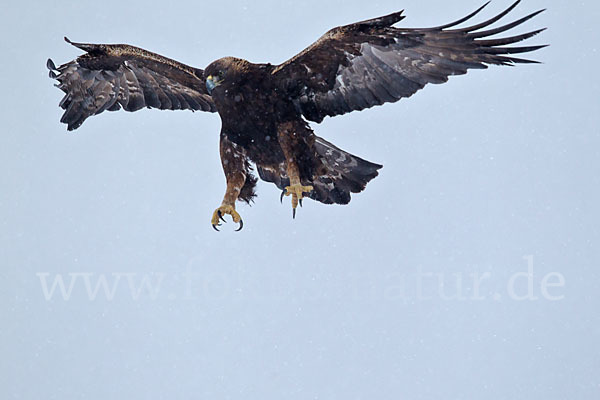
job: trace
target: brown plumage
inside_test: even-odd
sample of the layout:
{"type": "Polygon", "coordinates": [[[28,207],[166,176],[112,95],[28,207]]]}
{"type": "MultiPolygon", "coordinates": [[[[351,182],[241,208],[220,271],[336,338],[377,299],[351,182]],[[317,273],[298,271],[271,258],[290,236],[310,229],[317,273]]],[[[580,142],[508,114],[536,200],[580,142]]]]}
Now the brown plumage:
{"type": "Polygon", "coordinates": [[[255,194],[256,179],[253,175],[251,163],[255,164],[259,177],[276,185],[292,198],[293,212],[305,196],[324,203],[348,204],[351,194],[361,192],[370,180],[376,177],[381,166],[352,155],[315,135],[306,121],[320,122],[327,116],[336,116],[409,97],[427,84],[447,82],[449,76],[465,74],[471,68],[485,68],[489,65],[510,65],[536,62],[512,56],[540,49],[545,46],[507,46],[535,36],[541,29],[522,34],[498,38],[488,37],[510,30],[539,14],[542,10],[497,28],[488,27],[517,7],[519,1],[488,21],[464,28],[455,28],[479,13],[488,3],[459,21],[433,28],[411,29],[392,27],[404,18],[401,12],[332,29],[305,50],[281,65],[257,64],[231,57],[222,58],[210,64],[204,71],[130,45],[85,44],[66,41],[87,52],[75,60],[57,67],[48,59],[49,76],[58,80],[58,87],[66,93],[60,105],[65,111],[61,120],[71,130],[78,128],[88,117],[109,110],[135,111],[143,107],[176,110],[183,109],[218,112],[222,120],[220,152],[228,187],[222,205],[213,213],[212,224],[216,228],[224,214],[230,214],[237,223],[242,221],[235,209],[235,200],[251,201],[255,194]]]}

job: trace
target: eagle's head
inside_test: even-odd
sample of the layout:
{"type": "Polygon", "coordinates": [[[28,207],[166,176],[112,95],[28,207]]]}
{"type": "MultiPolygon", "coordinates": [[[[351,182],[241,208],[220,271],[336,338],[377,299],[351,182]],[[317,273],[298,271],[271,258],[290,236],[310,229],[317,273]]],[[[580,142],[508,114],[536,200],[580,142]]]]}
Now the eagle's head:
{"type": "Polygon", "coordinates": [[[215,88],[224,84],[232,85],[238,83],[242,78],[245,72],[247,72],[250,64],[248,61],[242,59],[231,57],[224,57],[213,62],[205,69],[204,74],[206,77],[206,85],[208,93],[211,94],[215,88]]]}

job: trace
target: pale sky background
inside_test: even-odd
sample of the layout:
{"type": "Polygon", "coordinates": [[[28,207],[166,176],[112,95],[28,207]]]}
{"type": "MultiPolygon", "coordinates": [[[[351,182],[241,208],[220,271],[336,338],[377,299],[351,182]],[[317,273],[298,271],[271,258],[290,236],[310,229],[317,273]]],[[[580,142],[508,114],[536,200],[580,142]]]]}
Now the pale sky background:
{"type": "MultiPolygon", "coordinates": [[[[276,186],[260,182],[255,205],[238,207],[246,226],[236,234],[230,222],[217,234],[209,225],[211,213],[220,203],[226,185],[218,157],[219,118],[216,114],[149,110],[107,113],[88,119],[78,131],[67,134],[58,104],[63,95],[47,77],[46,58],[62,64],[82,53],[61,40],[134,44],[202,69],[216,58],[232,55],[258,62],[281,63],[314,41],[329,28],[405,9],[407,17],[401,26],[424,27],[450,22],[476,9],[484,0],[322,1],[283,1],[259,2],[26,2],[5,3],[0,19],[2,132],[0,136],[0,398],[7,399],[596,399],[600,398],[599,193],[600,129],[597,32],[600,3],[526,0],[512,14],[513,20],[543,7],[549,10],[513,32],[551,28],[528,43],[552,45],[532,55],[545,64],[473,71],[444,85],[429,86],[410,99],[314,124],[316,133],[348,151],[385,166],[379,176],[347,206],[328,206],[308,200],[293,221],[288,198],[281,206],[276,186]],[[58,278],[74,283],[70,295],[43,292],[58,278]],[[116,291],[88,294],[103,277],[116,291]],[[145,277],[156,290],[134,293],[145,277]]],[[[510,6],[510,0],[495,0],[477,22],[510,6]]]]}

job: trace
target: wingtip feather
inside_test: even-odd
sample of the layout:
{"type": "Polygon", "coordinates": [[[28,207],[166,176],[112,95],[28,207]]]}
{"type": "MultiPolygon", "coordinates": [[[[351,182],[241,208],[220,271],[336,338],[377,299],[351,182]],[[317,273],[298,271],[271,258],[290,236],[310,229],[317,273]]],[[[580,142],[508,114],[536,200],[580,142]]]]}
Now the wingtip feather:
{"type": "Polygon", "coordinates": [[[441,30],[449,28],[460,24],[470,19],[478,14],[486,7],[491,3],[491,0],[489,0],[473,12],[466,16],[450,23],[449,23],[439,26],[428,29],[430,30],[441,30]]]}
{"type": "Polygon", "coordinates": [[[53,61],[49,58],[48,59],[46,65],[47,68],[51,71],[56,71],[57,69],[53,61]]]}
{"type": "Polygon", "coordinates": [[[465,28],[466,31],[469,32],[469,36],[473,38],[479,38],[493,35],[504,32],[522,24],[540,14],[544,10],[539,10],[513,22],[507,24],[497,28],[476,32],[472,32],[479,29],[484,27],[488,25],[481,26],[481,24],[477,26],[473,27],[465,28]]]}
{"type": "Polygon", "coordinates": [[[515,2],[506,9],[495,16],[487,20],[476,25],[456,30],[459,32],[471,32],[488,26],[496,22],[501,19],[508,14],[520,4],[521,0],[518,0],[515,2]]]}

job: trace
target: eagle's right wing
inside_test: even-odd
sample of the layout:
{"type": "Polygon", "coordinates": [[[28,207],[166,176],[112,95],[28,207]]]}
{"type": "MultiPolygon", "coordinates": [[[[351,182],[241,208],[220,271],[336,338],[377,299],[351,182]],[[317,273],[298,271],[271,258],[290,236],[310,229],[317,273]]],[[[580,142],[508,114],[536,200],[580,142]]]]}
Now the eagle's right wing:
{"type": "Polygon", "coordinates": [[[454,22],[433,28],[397,28],[392,26],[404,18],[401,12],[332,29],[301,53],[273,69],[272,75],[282,90],[286,91],[304,117],[311,121],[320,122],[327,116],[340,115],[409,97],[429,83],[442,83],[448,81],[449,76],[465,74],[469,68],[486,68],[489,64],[504,65],[536,62],[512,56],[513,54],[526,53],[539,49],[545,46],[506,46],[532,37],[545,29],[540,29],[513,36],[494,38],[489,37],[510,30],[539,14],[542,10],[497,28],[486,28],[510,12],[519,4],[518,0],[514,4],[496,16],[484,22],[463,28],[455,27],[479,13],[485,5],[469,15],[454,22]]]}
{"type": "Polygon", "coordinates": [[[135,111],[144,107],[174,110],[185,109],[215,112],[216,108],[206,88],[202,69],[197,69],[148,51],[130,45],[114,44],[92,44],[74,43],[65,38],[67,42],[87,52],[74,60],[58,67],[49,59],[46,65],[50,71],[50,77],[58,80],[57,87],[66,93],[59,106],[65,110],[60,122],[66,123],[69,131],[76,129],[90,116],[98,114],[106,110],[115,111],[121,108],[127,111],[135,111]]]}

